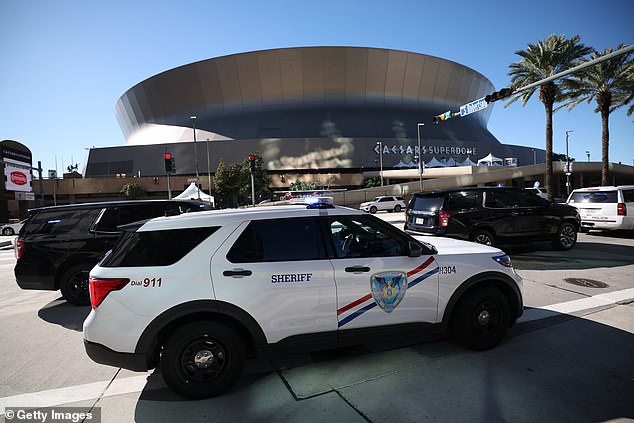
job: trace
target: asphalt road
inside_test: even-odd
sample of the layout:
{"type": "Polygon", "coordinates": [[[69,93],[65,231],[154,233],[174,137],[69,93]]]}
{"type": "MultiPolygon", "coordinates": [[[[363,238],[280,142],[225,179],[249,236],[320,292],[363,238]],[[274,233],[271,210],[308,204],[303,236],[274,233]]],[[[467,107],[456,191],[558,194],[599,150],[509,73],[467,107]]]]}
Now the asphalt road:
{"type": "MultiPolygon", "coordinates": [[[[16,286],[12,271],[15,261],[12,250],[0,252],[0,415],[6,407],[83,406],[101,410],[103,422],[171,422],[175,421],[260,422],[463,422],[522,421],[572,422],[631,421],[634,416],[634,240],[628,234],[617,236],[580,234],[578,245],[570,252],[555,252],[547,245],[508,249],[516,268],[525,281],[525,314],[502,344],[494,350],[478,353],[463,349],[448,339],[413,345],[375,345],[285,357],[278,360],[249,360],[244,376],[230,392],[220,397],[201,401],[185,401],[166,389],[159,372],[135,373],[96,364],[85,355],[80,327],[90,308],[69,306],[56,292],[22,291],[16,286]],[[582,280],[582,286],[571,283],[566,279],[582,280]]],[[[378,214],[389,221],[398,221],[399,215],[378,214]]]]}

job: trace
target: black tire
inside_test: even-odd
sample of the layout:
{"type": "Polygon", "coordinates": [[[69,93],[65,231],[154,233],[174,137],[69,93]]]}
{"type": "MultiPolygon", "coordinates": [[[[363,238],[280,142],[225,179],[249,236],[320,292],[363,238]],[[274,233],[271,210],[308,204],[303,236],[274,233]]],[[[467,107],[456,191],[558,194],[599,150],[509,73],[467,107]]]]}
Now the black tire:
{"type": "Polygon", "coordinates": [[[400,212],[401,211],[401,207],[400,205],[396,205],[394,208],[395,213],[396,212],[400,212]]]}
{"type": "Polygon", "coordinates": [[[14,230],[12,228],[8,227],[2,230],[2,234],[6,236],[11,236],[15,234],[14,230]]]}
{"type": "Polygon", "coordinates": [[[552,242],[553,247],[558,250],[569,250],[576,245],[577,237],[577,228],[572,224],[568,222],[563,222],[559,227],[557,231],[556,238],[552,242]]]}
{"type": "Polygon", "coordinates": [[[207,398],[221,394],[230,388],[241,374],[245,358],[245,349],[244,342],[234,330],[220,323],[205,321],[198,321],[183,325],[175,330],[168,339],[162,352],[160,366],[166,384],[172,391],[181,396],[190,399],[198,399],[207,398]]]}
{"type": "Polygon", "coordinates": [[[482,229],[476,229],[472,235],[472,241],[478,243],[485,245],[494,246],[495,244],[495,239],[492,233],[486,230],[482,229]]]}
{"type": "Polygon", "coordinates": [[[467,348],[480,351],[490,349],[498,345],[505,336],[510,326],[511,319],[509,302],[501,291],[493,287],[485,287],[469,293],[460,300],[453,312],[450,323],[451,332],[454,339],[467,348]]]}
{"type": "Polygon", "coordinates": [[[70,303],[79,306],[83,306],[90,305],[89,282],[89,273],[93,266],[86,264],[80,264],[72,267],[63,274],[60,280],[60,290],[63,297],[70,303]]]}
{"type": "Polygon", "coordinates": [[[375,214],[377,211],[377,207],[375,206],[371,206],[369,210],[369,211],[371,214],[375,214]]]}

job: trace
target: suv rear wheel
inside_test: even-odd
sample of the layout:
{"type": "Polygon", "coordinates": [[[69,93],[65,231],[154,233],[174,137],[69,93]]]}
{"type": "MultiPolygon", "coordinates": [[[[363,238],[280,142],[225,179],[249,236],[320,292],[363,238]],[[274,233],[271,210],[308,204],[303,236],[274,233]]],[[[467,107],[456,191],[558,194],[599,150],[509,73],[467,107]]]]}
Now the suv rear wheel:
{"type": "Polygon", "coordinates": [[[228,390],[241,374],[245,356],[245,350],[244,343],[238,334],[230,328],[220,323],[204,321],[197,321],[180,326],[168,339],[162,352],[161,359],[161,370],[166,384],[177,394],[189,399],[201,399],[218,395],[228,390]]]}
{"type": "Polygon", "coordinates": [[[552,244],[555,249],[562,250],[568,250],[572,248],[576,243],[577,239],[577,231],[574,225],[568,222],[563,222],[558,229],[556,237],[553,241],[552,244]]]}
{"type": "Polygon", "coordinates": [[[478,350],[486,350],[495,347],[504,337],[510,325],[510,306],[508,300],[501,291],[493,287],[485,287],[468,294],[458,304],[453,312],[450,324],[451,333],[458,342],[469,349],[478,350]]]}
{"type": "Polygon", "coordinates": [[[13,229],[9,227],[2,229],[2,234],[6,236],[11,236],[15,233],[13,229]]]}
{"type": "Polygon", "coordinates": [[[90,305],[89,282],[89,275],[90,269],[94,266],[85,264],[80,264],[72,267],[64,273],[60,281],[60,290],[63,297],[72,304],[80,306],[90,305]]]}
{"type": "Polygon", "coordinates": [[[476,229],[478,230],[475,230],[472,236],[472,241],[478,243],[486,245],[493,246],[495,241],[494,242],[494,237],[489,231],[481,229],[476,229]]]}

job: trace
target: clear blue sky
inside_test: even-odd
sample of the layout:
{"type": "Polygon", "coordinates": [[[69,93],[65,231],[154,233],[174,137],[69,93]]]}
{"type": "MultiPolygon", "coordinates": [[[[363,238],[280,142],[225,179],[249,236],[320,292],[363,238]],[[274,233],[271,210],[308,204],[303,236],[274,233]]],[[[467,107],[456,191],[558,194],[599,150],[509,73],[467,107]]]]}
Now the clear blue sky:
{"type": "MultiPolygon", "coordinates": [[[[580,35],[583,42],[598,49],[634,43],[634,2],[630,0],[577,1],[539,0],[527,2],[499,1],[323,1],[172,1],[0,0],[0,138],[20,141],[32,149],[34,163],[41,159],[44,169],[54,169],[56,155],[59,172],[73,160],[82,168],[87,147],[124,145],[125,141],[114,114],[115,103],[123,93],[137,83],[160,72],[188,63],[228,54],[271,48],[325,45],[361,46],[397,49],[433,55],[461,63],[482,73],[499,89],[509,84],[508,64],[520,59],[513,53],[551,34],[580,35]]],[[[518,102],[507,108],[497,102],[489,123],[489,129],[503,143],[545,148],[545,116],[542,104],[534,97],[525,108],[518,102]]],[[[599,115],[593,112],[595,106],[584,103],[571,112],[560,110],[554,117],[554,152],[565,152],[565,129],[571,129],[570,154],[578,160],[586,160],[585,150],[590,150],[591,160],[600,160],[601,123],[599,115]]],[[[634,158],[634,116],[627,118],[625,107],[612,114],[610,120],[610,161],[632,165],[634,158]]]]}

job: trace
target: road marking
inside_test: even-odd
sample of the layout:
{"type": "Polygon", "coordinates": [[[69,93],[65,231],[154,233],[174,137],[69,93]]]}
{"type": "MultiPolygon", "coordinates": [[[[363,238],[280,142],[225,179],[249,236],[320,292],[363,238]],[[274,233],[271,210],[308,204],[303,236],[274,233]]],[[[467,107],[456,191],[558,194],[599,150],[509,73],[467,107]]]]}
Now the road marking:
{"type": "MultiPolygon", "coordinates": [[[[99,398],[140,392],[144,390],[159,389],[165,387],[160,378],[147,380],[152,372],[148,372],[138,376],[116,379],[111,383],[107,381],[98,382],[6,397],[0,399],[0,415],[4,414],[6,407],[26,407],[30,408],[55,406],[82,401],[95,400],[99,398]]],[[[568,314],[603,306],[612,305],[618,302],[634,298],[634,288],[607,293],[572,301],[559,303],[541,307],[527,309],[519,320],[518,324],[563,314],[568,314]]]]}
{"type": "Polygon", "coordinates": [[[116,379],[108,386],[111,381],[105,381],[86,384],[55,389],[0,398],[0,414],[4,414],[6,407],[18,407],[31,408],[48,407],[77,402],[93,400],[102,397],[108,397],[138,392],[148,389],[155,389],[163,387],[164,385],[154,384],[156,386],[147,386],[149,373],[139,376],[135,376],[126,378],[116,379]]]}
{"type": "Polygon", "coordinates": [[[550,317],[561,314],[569,314],[598,307],[612,305],[620,301],[629,300],[634,298],[634,288],[615,291],[586,298],[565,302],[550,305],[536,308],[527,309],[517,323],[521,323],[550,317]]]}

